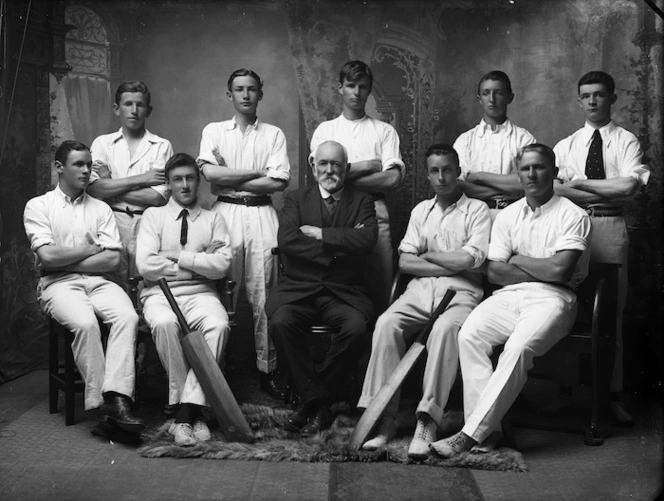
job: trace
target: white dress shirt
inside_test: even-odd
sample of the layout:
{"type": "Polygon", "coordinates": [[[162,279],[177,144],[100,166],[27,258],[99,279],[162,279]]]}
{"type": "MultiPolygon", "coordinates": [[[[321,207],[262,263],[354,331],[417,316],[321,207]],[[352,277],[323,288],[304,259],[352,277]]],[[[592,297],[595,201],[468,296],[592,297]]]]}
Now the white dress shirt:
{"type": "MultiPolygon", "coordinates": [[[[84,192],[74,200],[63,192],[58,185],[55,189],[28,201],[24,211],[24,225],[33,253],[45,245],[72,247],[95,244],[99,245],[105,250],[121,250],[122,246],[113,214],[110,208],[106,203],[88,195],[84,192]]],[[[42,277],[41,284],[43,288],[70,275],[69,271],[42,277]]],[[[38,256],[36,256],[37,264],[41,267],[38,256]]]]}
{"type": "MultiPolygon", "coordinates": [[[[630,132],[611,121],[606,125],[598,129],[602,138],[602,150],[606,179],[621,177],[631,177],[638,180],[643,185],[647,184],[650,174],[648,167],[642,163],[642,151],[638,139],[630,132]]],[[[571,135],[557,143],[554,150],[559,171],[558,177],[564,182],[579,179],[587,179],[585,172],[586,162],[590,145],[595,129],[587,123],[583,127],[571,135]]]]}
{"type": "Polygon", "coordinates": [[[478,125],[460,135],[453,145],[459,156],[459,161],[462,172],[460,178],[465,180],[470,172],[485,172],[504,175],[515,173],[517,165],[516,158],[518,153],[522,147],[536,142],[535,137],[525,129],[514,124],[507,118],[504,123],[497,125],[495,131],[482,119],[478,125]]]}
{"type": "MultiPolygon", "coordinates": [[[[589,215],[565,197],[554,195],[548,202],[533,211],[528,205],[525,197],[505,208],[496,217],[492,229],[488,255],[489,260],[507,263],[513,255],[522,255],[535,258],[548,258],[554,256],[557,252],[567,250],[577,250],[583,253],[577,263],[572,278],[565,284],[572,290],[587,276],[589,256],[588,248],[591,225],[589,215]]],[[[505,286],[500,290],[521,290],[527,295],[539,290],[557,295],[569,302],[576,301],[575,295],[571,290],[552,284],[541,282],[526,282],[505,286]]]]}
{"type": "Polygon", "coordinates": [[[413,209],[406,232],[399,246],[399,253],[410,253],[418,255],[427,252],[446,252],[462,250],[471,256],[474,260],[473,269],[477,269],[483,264],[487,254],[491,229],[491,218],[489,210],[486,204],[479,200],[469,198],[464,194],[453,204],[443,211],[436,198],[422,201],[413,209]]]}
{"type": "MultiPolygon", "coordinates": [[[[208,124],[203,130],[200,146],[200,151],[197,161],[220,166],[222,157],[226,167],[233,169],[258,170],[268,169],[267,177],[288,182],[290,178],[290,165],[287,153],[287,145],[286,138],[282,130],[275,126],[261,122],[257,120],[246,128],[244,134],[234,118],[230,120],[208,124]]],[[[255,194],[244,191],[237,191],[231,187],[225,187],[212,183],[211,190],[214,195],[223,195],[237,197],[250,196],[255,194]]]]}
{"type": "Polygon", "coordinates": [[[311,158],[314,155],[319,145],[326,141],[335,141],[343,145],[348,153],[348,163],[378,159],[382,164],[382,170],[384,171],[395,166],[399,167],[403,176],[405,169],[405,165],[402,160],[399,148],[399,138],[395,129],[388,123],[372,118],[365,114],[362,118],[355,120],[348,120],[342,115],[332,120],[322,122],[316,129],[311,140],[311,158]]]}
{"type": "MultiPolygon", "coordinates": [[[[173,149],[169,141],[146,130],[144,135],[132,159],[131,157],[128,143],[121,129],[116,132],[100,136],[95,139],[91,146],[92,162],[100,161],[108,165],[112,179],[119,179],[142,174],[154,169],[163,170],[167,161],[173,154],[173,149]]],[[[168,189],[165,185],[152,186],[164,199],[167,197],[168,189]]],[[[146,207],[123,203],[119,208],[127,206],[133,210],[140,210],[146,207]]],[[[93,170],[90,177],[90,184],[99,179],[99,175],[93,170]]],[[[116,206],[112,201],[109,205],[116,206]]]]}

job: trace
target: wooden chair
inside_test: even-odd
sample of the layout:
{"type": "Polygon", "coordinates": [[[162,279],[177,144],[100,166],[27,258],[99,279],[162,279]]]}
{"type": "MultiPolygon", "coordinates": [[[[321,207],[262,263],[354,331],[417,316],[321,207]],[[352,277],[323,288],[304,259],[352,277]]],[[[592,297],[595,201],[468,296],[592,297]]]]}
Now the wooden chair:
{"type": "MultiPolygon", "coordinates": [[[[64,392],[65,404],[65,425],[69,426],[75,424],[75,393],[84,391],[84,382],[76,366],[71,346],[74,340],[74,335],[52,318],[49,318],[49,410],[51,414],[58,412],[58,400],[60,391],[64,392]],[[61,362],[60,355],[61,349],[64,355],[61,362]]],[[[141,311],[137,293],[142,277],[132,277],[129,282],[130,287],[129,295],[139,315],[139,326],[136,343],[136,390],[135,401],[139,398],[140,379],[145,373],[145,368],[152,341],[149,329],[140,315],[141,311]]],[[[233,306],[233,297],[235,284],[232,280],[225,278],[217,282],[220,298],[227,311],[231,328],[235,325],[235,312],[233,306]]],[[[100,322],[104,344],[108,333],[106,326],[100,322]]]]}

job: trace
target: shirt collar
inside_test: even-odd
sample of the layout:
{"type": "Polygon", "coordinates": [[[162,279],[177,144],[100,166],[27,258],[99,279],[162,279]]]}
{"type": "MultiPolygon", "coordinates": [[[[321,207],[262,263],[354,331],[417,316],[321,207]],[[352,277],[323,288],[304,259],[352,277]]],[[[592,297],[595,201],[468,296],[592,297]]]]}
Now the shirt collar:
{"type": "Polygon", "coordinates": [[[584,126],[581,131],[583,141],[585,145],[589,147],[595,130],[599,130],[602,142],[608,145],[611,141],[612,137],[612,133],[616,126],[612,120],[602,127],[598,129],[596,129],[587,122],[585,122],[584,126]]]}
{"type": "MultiPolygon", "coordinates": [[[[145,129],[144,135],[142,139],[143,139],[151,143],[160,143],[164,141],[164,139],[151,133],[149,130],[145,129]]],[[[112,139],[114,143],[124,138],[121,126],[118,131],[113,134],[112,139]]]]}
{"type": "Polygon", "coordinates": [[[551,199],[544,204],[538,207],[533,211],[528,204],[525,195],[523,198],[522,214],[525,216],[532,215],[538,217],[548,212],[557,202],[560,197],[559,195],[554,194],[551,199]]]}
{"type": "MultiPolygon", "coordinates": [[[[173,198],[170,198],[166,206],[171,218],[174,220],[177,220],[184,207],[180,206],[173,198]]],[[[189,211],[188,219],[192,221],[198,218],[202,211],[201,205],[197,202],[196,206],[189,208],[185,208],[189,211]]]]}
{"type": "Polygon", "coordinates": [[[497,124],[495,131],[492,129],[490,124],[489,124],[482,118],[479,124],[479,136],[482,137],[487,133],[500,133],[509,134],[512,130],[513,126],[508,118],[501,124],[497,124]]]}
{"type": "Polygon", "coordinates": [[[81,195],[74,200],[68,195],[63,192],[58,183],[53,191],[56,195],[61,201],[63,207],[68,203],[73,205],[76,204],[83,204],[85,200],[87,196],[85,189],[81,195]]]}
{"type": "MultiPolygon", "coordinates": [[[[235,116],[233,116],[233,118],[227,122],[227,130],[233,130],[237,128],[239,129],[239,126],[236,120],[235,116]]],[[[251,124],[247,126],[247,130],[254,129],[258,128],[259,121],[257,117],[256,120],[251,124]]]]}
{"type": "MultiPolygon", "coordinates": [[[[462,193],[461,197],[454,203],[448,207],[447,212],[451,212],[452,210],[457,209],[465,213],[468,213],[469,200],[467,196],[462,193]]],[[[435,195],[429,202],[428,209],[429,213],[437,207],[442,211],[443,211],[442,207],[437,203],[437,198],[435,195]]]]}
{"type": "Polygon", "coordinates": [[[346,118],[343,114],[339,115],[339,118],[344,121],[350,123],[358,123],[370,119],[369,115],[365,112],[365,114],[360,118],[353,120],[346,118]]]}
{"type": "Polygon", "coordinates": [[[321,196],[324,200],[328,198],[330,196],[332,196],[334,200],[338,202],[341,198],[343,193],[344,188],[342,188],[333,194],[331,194],[326,190],[319,184],[318,185],[318,186],[321,196]]]}

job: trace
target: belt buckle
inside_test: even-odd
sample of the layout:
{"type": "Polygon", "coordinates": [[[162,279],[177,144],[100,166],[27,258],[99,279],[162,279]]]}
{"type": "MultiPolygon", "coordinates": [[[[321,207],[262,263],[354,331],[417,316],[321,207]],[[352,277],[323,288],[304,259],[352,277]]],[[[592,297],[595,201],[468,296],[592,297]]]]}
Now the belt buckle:
{"type": "Polygon", "coordinates": [[[127,206],[125,206],[125,211],[132,219],[134,216],[134,214],[131,209],[127,206]]]}
{"type": "Polygon", "coordinates": [[[245,206],[249,206],[250,198],[246,196],[242,197],[242,199],[245,206]]]}
{"type": "Polygon", "coordinates": [[[508,201],[505,199],[496,199],[496,208],[499,209],[503,209],[507,207],[508,205],[508,201]]]}
{"type": "Polygon", "coordinates": [[[595,208],[593,207],[587,207],[586,206],[585,211],[590,217],[595,217],[595,208]]]}

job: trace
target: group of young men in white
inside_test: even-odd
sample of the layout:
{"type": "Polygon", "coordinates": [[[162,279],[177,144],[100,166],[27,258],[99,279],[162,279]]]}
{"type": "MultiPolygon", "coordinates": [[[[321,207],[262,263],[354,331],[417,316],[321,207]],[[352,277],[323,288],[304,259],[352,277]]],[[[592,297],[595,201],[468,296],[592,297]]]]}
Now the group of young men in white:
{"type": "MultiPolygon", "coordinates": [[[[534,358],[543,354],[568,333],[576,317],[576,286],[585,278],[590,261],[620,264],[619,330],[626,296],[627,234],[622,207],[649,179],[637,138],[611,120],[611,108],[617,99],[613,78],[599,70],[585,74],[578,83],[578,100],[585,116],[585,126],[550,149],[507,118],[507,109],[514,97],[507,74],[494,70],[480,79],[476,97],[484,113],[480,123],[450,144],[432,144],[423,160],[435,196],[416,205],[399,248],[398,270],[413,277],[403,295],[387,306],[393,268],[386,195],[405,177],[396,129],[364,112],[374,79],[368,65],[352,60],[341,69],[338,87],[344,105],[340,117],[320,124],[312,136],[310,163],[319,186],[288,193],[281,215],[272,206],[271,195],[288,187],[290,173],[285,134],[278,128],[257,120],[257,105],[263,97],[263,81],[253,70],[239,69],[229,77],[227,95],[236,110],[232,119],[207,125],[203,130],[199,155],[174,154],[170,142],[145,130],[145,121],[151,111],[149,90],[141,81],[124,82],[117,90],[113,107],[122,124],[118,132],[97,137],[90,149],[76,141],[64,141],[54,155],[59,181],[55,189],[28,202],[24,216],[25,229],[42,272],[38,295],[44,311],[74,334],[73,354],[85,382],[85,410],[99,408],[99,421],[126,433],[139,434],[145,425],[131,410],[134,387],[134,349],[139,318],[124,289],[130,276],[143,276],[142,311],[168,376],[168,411],[176,416],[170,430],[177,445],[188,446],[212,438],[202,412],[207,400],[180,347],[181,328],[156,282],[165,277],[190,326],[203,332],[212,352],[221,360],[228,337],[228,316],[218,298],[214,282],[225,276],[244,284],[252,310],[258,369],[263,390],[281,399],[284,391],[276,374],[277,362],[301,397],[299,406],[287,419],[286,426],[304,435],[313,435],[331,425],[330,405],[338,393],[340,375],[356,364],[364,348],[371,344],[371,356],[357,407],[366,408],[392,372],[448,288],[457,294],[432,328],[415,432],[408,453],[415,459],[433,453],[449,458],[473,448],[492,448],[500,436],[500,423],[524,385],[534,358]],[[317,372],[303,345],[316,311],[337,327],[325,365],[317,372]],[[436,436],[460,365],[463,382],[465,426],[452,437],[436,436]],[[217,199],[211,210],[201,208],[198,191],[202,174],[217,199]],[[275,247],[279,247],[287,266],[278,286],[275,247]],[[104,355],[98,319],[110,328],[104,355]],[[498,345],[505,346],[494,370],[489,356],[498,345]],[[485,278],[499,288],[483,302],[485,278]]],[[[396,435],[397,394],[364,449],[380,449],[396,435]]],[[[621,330],[611,390],[618,396],[622,386],[621,330]]],[[[627,423],[631,418],[616,399],[611,405],[616,419],[627,423]]]]}

